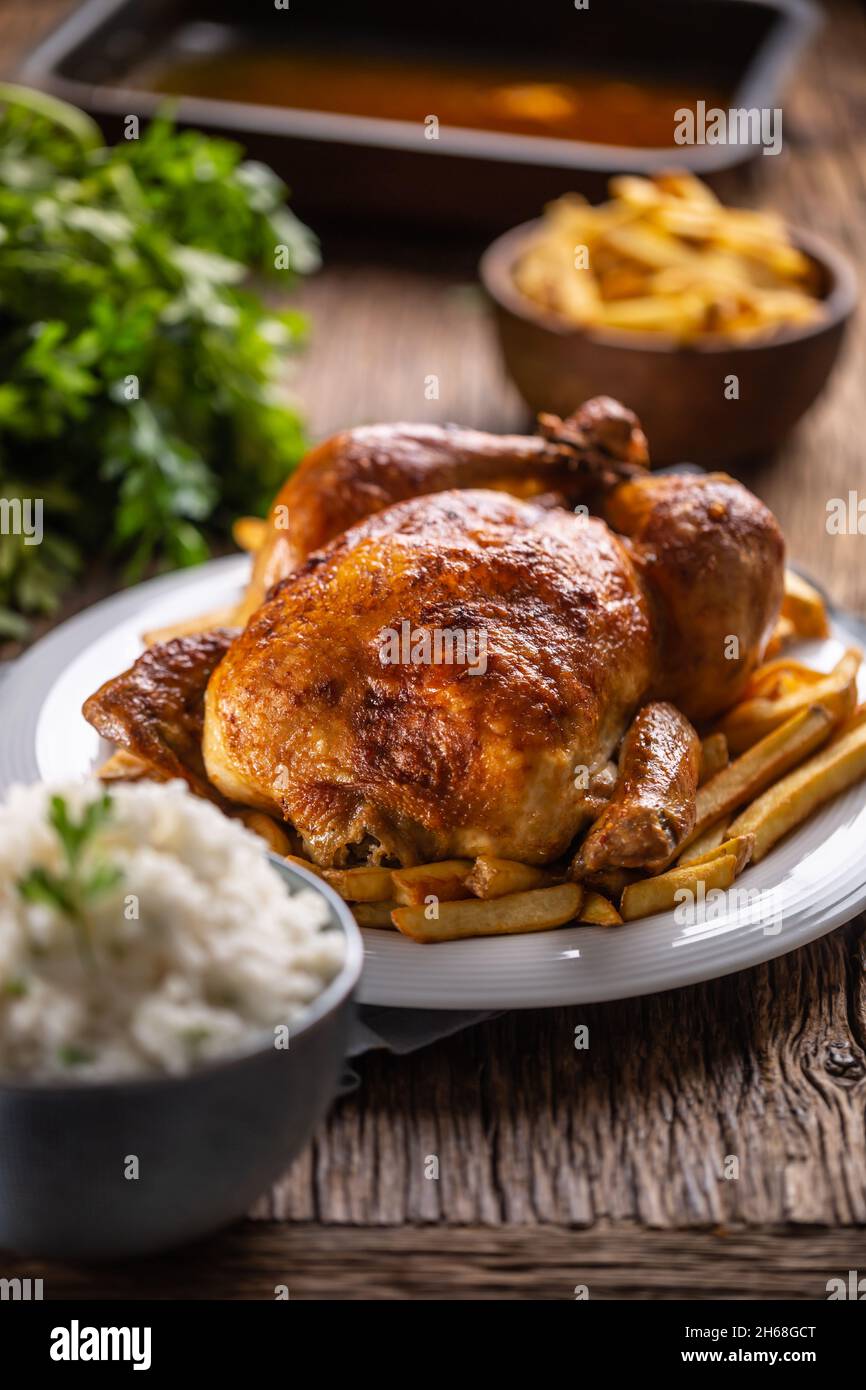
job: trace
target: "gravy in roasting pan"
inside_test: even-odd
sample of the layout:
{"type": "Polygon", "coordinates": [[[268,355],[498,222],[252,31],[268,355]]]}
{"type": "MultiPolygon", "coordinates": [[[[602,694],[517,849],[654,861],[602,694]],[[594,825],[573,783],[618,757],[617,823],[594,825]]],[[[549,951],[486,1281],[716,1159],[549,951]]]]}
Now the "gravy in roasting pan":
{"type": "Polygon", "coordinates": [[[674,146],[675,111],[694,107],[699,98],[709,106],[728,106],[730,93],[688,80],[638,78],[546,68],[543,73],[527,64],[468,65],[409,55],[354,55],[297,50],[272,52],[253,48],[188,57],[151,70],[144,85],[161,92],[287,108],[422,123],[431,115],[443,126],[642,148],[674,146]]]}

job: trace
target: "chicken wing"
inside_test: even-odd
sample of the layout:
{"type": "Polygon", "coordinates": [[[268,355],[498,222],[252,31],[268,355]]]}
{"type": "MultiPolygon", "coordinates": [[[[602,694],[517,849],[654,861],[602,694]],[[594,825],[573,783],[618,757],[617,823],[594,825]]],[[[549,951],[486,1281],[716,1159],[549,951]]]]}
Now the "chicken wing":
{"type": "Polygon", "coordinates": [[[237,635],[236,630],[218,629],[206,633],[182,637],[149,647],[127,672],[107,682],[84,703],[83,714],[102,736],[142,761],[156,780],[180,777],[199,794],[222,803],[220,795],[208,781],[202,754],[202,740],[205,691],[212,672],[237,635]]]}

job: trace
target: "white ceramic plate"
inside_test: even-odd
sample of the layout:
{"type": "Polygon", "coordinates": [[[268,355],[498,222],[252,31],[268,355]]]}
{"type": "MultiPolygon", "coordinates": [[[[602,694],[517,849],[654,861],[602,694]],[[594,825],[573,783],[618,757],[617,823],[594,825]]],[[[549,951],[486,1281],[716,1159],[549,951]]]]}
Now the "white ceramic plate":
{"type": "MultiPolygon", "coordinates": [[[[703,921],[682,924],[670,912],[616,929],[573,927],[542,933],[423,947],[389,931],[365,930],[366,959],[360,994],[364,1003],[438,1009],[498,1009],[582,1003],[628,997],[692,983],[743,969],[808,943],[848,920],[866,905],[866,783],[838,797],[738,879],[739,900],[709,905],[703,921]]],[[[154,580],[107,600],[59,627],[19,661],[0,685],[0,791],[14,781],[63,778],[89,773],[109,751],[79,713],[83,700],[105,680],[123,670],[141,650],[140,632],[231,603],[245,580],[249,561],[235,556],[191,571],[154,580]]],[[[804,645],[797,654],[827,670],[850,641],[863,643],[863,634],[836,621],[832,641],[804,645]]]]}

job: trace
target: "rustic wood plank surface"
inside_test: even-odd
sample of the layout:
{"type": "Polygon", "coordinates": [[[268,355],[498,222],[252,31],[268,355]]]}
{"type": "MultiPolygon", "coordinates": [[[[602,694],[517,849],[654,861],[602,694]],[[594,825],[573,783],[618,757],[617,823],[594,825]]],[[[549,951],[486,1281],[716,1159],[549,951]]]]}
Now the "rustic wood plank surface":
{"type": "MultiPolygon", "coordinates": [[[[570,1297],[574,1283],[586,1282],[602,1296],[822,1297],[826,1277],[864,1262],[866,1209],[866,923],[861,919],[818,943],[763,967],[710,984],[638,1001],[541,1013],[512,1013],[404,1059],[376,1053],[361,1060],[359,1092],[337,1105],[313,1144],[256,1214],[292,1224],[248,1223],[194,1251],[108,1275],[51,1265],[45,1277],[56,1291],[162,1296],[270,1297],[273,1282],[289,1282],[293,1296],[382,1296],[570,1297]],[[590,1026],[590,1049],[575,1052],[572,1035],[578,1022],[590,1026]],[[425,1159],[439,1158],[439,1181],[425,1179],[425,1159]],[[733,1233],[723,1239],[706,1233],[719,1225],[733,1233]]],[[[485,306],[473,287],[473,256],[434,245],[383,252],[356,241],[349,253],[333,239],[325,244],[327,267],[298,297],[313,319],[314,337],[294,379],[315,435],[371,419],[453,420],[499,430],[523,427],[526,412],[500,372],[485,306]],[[425,377],[439,377],[439,400],[425,399],[425,377]]],[[[866,235],[866,17],[853,3],[833,3],[826,28],[806,58],[785,105],[785,151],[725,180],[726,200],[778,207],[794,222],[823,232],[859,261],[866,235]]],[[[821,579],[836,600],[866,613],[864,537],[827,535],[826,502],[864,484],[866,325],[861,314],[829,390],[779,457],[749,472],[747,479],[780,516],[792,556],[821,579]]],[[[62,0],[9,0],[0,11],[0,60],[5,71],[66,6],[62,0]]]]}
{"type": "Polygon", "coordinates": [[[576,1287],[583,1286],[589,1299],[714,1299],[821,1300],[827,1297],[827,1281],[863,1266],[863,1235],[850,1231],[813,1231],[807,1236],[767,1230],[670,1233],[623,1228],[583,1230],[516,1227],[494,1232],[489,1228],[404,1227],[392,1230],[246,1222],[218,1238],[165,1256],[121,1264],[90,1266],[34,1261],[2,1262],[2,1275],[44,1279],[44,1299],[227,1299],[274,1300],[276,1285],[287,1286],[290,1299],[503,1299],[574,1300],[576,1287]]]}
{"type": "Polygon", "coordinates": [[[424,1221],[495,1225],[629,1220],[653,1227],[705,1226],[720,1223],[850,1224],[866,1222],[866,983],[866,929],[861,922],[764,967],[698,987],[623,1003],[503,1016],[407,1058],[378,1053],[361,1061],[362,1088],[336,1109],[312,1150],[295,1166],[262,1212],[302,1220],[378,1224],[424,1221]],[[575,1025],[589,1027],[589,1048],[574,1050],[575,1025]],[[425,1179],[425,1160],[439,1157],[439,1181],[425,1179]]]}

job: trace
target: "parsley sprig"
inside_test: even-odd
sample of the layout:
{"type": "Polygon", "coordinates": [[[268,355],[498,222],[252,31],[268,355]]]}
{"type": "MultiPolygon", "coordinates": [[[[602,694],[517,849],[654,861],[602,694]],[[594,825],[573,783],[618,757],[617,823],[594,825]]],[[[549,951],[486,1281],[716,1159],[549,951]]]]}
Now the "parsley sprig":
{"type": "Polygon", "coordinates": [[[73,818],[63,796],[55,794],[50,797],[48,821],[57,834],[63,849],[65,862],[64,871],[58,874],[43,866],[35,866],[17,882],[18,891],[26,901],[47,904],[69,921],[75,935],[76,946],[83,962],[90,966],[96,964],[88,924],[87,906],[119,882],[121,875],[119,866],[93,859],[90,852],[98,832],[109,821],[112,811],[112,800],[106,792],[85,806],[79,821],[73,818]]]}
{"type": "Polygon", "coordinates": [[[154,562],[176,567],[205,559],[212,534],[226,531],[239,512],[263,512],[306,446],[301,418],[286,402],[282,381],[286,353],[304,340],[305,320],[296,312],[270,310],[249,286],[251,273],[269,273],[285,289],[318,264],[315,238],[285,207],[287,189],[267,166],[243,159],[239,145],[155,120],[135,138],[108,148],[89,116],[47,95],[0,83],[0,498],[44,499],[44,540],[30,545],[25,534],[0,536],[0,640],[23,635],[22,615],[51,611],[86,555],[114,551],[133,580],[154,562]]]}

